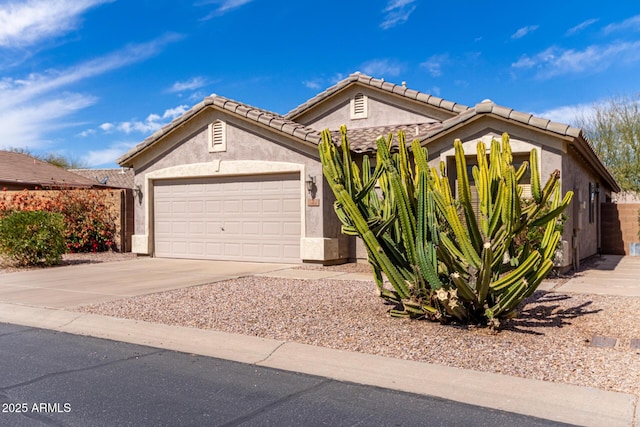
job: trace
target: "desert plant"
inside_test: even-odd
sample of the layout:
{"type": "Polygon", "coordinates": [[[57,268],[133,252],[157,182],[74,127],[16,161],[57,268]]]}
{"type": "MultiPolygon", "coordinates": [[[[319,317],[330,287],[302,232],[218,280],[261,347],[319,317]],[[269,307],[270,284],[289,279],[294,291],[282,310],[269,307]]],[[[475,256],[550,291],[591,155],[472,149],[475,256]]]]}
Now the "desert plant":
{"type": "Polygon", "coordinates": [[[463,305],[461,317],[457,312],[447,313],[460,320],[466,320],[464,316],[468,316],[475,322],[488,322],[498,325],[498,318],[514,316],[516,308],[524,298],[532,294],[553,267],[553,259],[561,237],[561,228],[557,225],[574,194],[569,191],[561,200],[559,170],[553,172],[543,188],[541,184],[536,149],[530,151],[530,162],[515,170],[508,135],[504,134],[501,142],[493,139],[488,160],[485,144],[481,141],[477,143],[477,164],[472,171],[479,198],[479,211],[477,215],[472,209],[470,184],[465,157],[461,141],[454,141],[458,199],[452,198],[448,176],[435,176],[433,190],[439,213],[451,226],[451,233],[441,233],[441,243],[438,253],[451,280],[451,290],[439,293],[438,298],[446,305],[463,305]],[[531,167],[531,200],[522,200],[520,182],[528,167],[531,167]],[[542,230],[541,238],[530,239],[542,230]]]}
{"type": "Polygon", "coordinates": [[[486,159],[486,149],[481,142],[478,146],[478,165],[473,172],[480,199],[479,220],[471,205],[470,186],[461,141],[455,142],[459,198],[454,198],[442,164],[441,173],[429,167],[427,150],[416,140],[412,144],[413,160],[409,156],[403,132],[398,133],[398,153],[391,154],[391,137],[377,139],[376,167],[371,174],[368,156],[363,157],[362,173],[351,157],[346,128],[342,127],[341,154],[331,139],[330,133],[325,130],[319,150],[325,176],[336,197],[335,208],[345,234],[357,235],[364,241],[380,295],[397,306],[390,313],[395,316],[424,317],[443,322],[456,321],[497,325],[497,318],[509,316],[522,299],[531,294],[553,266],[552,260],[561,233],[556,230],[556,220],[571,200],[571,192],[561,201],[559,197],[559,173],[555,172],[545,186],[541,188],[535,150],[531,152],[533,202],[526,204],[521,200],[519,182],[528,166],[526,162],[517,172],[513,166],[508,136],[492,143],[490,159],[486,159]],[[529,234],[533,227],[544,227],[544,233],[539,244],[517,245],[513,237],[529,234]],[[384,287],[382,272],[386,275],[392,289],[384,287]]]}
{"type": "Polygon", "coordinates": [[[43,211],[16,211],[0,219],[0,252],[8,256],[10,260],[21,266],[37,265],[38,264],[51,265],[59,263],[66,250],[64,234],[64,219],[61,214],[43,211]]]}

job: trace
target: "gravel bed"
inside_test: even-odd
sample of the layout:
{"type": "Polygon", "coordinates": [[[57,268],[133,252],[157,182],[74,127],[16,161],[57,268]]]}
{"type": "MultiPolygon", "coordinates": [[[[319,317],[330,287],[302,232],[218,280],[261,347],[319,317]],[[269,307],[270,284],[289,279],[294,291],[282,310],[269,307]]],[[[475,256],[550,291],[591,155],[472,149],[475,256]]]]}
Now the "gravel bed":
{"type": "Polygon", "coordinates": [[[391,318],[387,312],[389,308],[375,295],[373,282],[333,280],[296,280],[262,277],[247,277],[211,284],[78,308],[78,311],[166,324],[216,330],[347,350],[534,379],[573,384],[640,395],[640,350],[630,348],[631,339],[640,339],[640,298],[537,292],[524,303],[520,318],[506,321],[498,334],[485,329],[459,326],[445,326],[430,322],[391,318]],[[619,342],[615,348],[598,348],[589,346],[594,334],[617,338],[619,342]]]}

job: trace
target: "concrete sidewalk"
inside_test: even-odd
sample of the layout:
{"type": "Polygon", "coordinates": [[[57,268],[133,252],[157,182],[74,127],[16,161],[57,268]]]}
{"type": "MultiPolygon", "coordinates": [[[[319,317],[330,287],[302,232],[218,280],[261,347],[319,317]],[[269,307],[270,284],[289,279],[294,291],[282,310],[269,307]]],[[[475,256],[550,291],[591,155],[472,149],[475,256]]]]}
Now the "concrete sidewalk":
{"type": "MultiPolygon", "coordinates": [[[[286,370],[322,376],[334,379],[422,394],[573,424],[589,426],[640,426],[638,396],[583,387],[520,378],[336,350],[289,342],[212,331],[150,323],[68,311],[64,309],[78,305],[201,284],[244,275],[260,275],[312,280],[319,277],[329,277],[333,279],[372,280],[365,274],[318,270],[305,270],[277,264],[223,263],[214,268],[210,261],[161,260],[152,258],[129,261],[14,273],[0,276],[0,322],[12,323],[151,346],[286,370]],[[128,277],[132,280],[110,286],[105,285],[105,278],[112,279],[116,277],[128,277]],[[146,287],[140,286],[139,281],[145,279],[146,287]],[[131,283],[139,283],[132,289],[131,283]]],[[[616,288],[632,294],[638,290],[631,273],[627,274],[627,268],[640,272],[640,266],[635,260],[604,258],[609,277],[619,274],[626,285],[616,288]]],[[[598,281],[599,270],[588,270],[553,290],[564,292],[586,292],[598,281]]],[[[600,287],[612,282],[599,279],[600,287]]]]}
{"type": "Polygon", "coordinates": [[[564,284],[555,289],[556,292],[583,293],[602,295],[612,295],[619,296],[640,297],[640,257],[612,255],[606,255],[600,257],[593,268],[587,268],[575,274],[573,278],[564,284]]]}

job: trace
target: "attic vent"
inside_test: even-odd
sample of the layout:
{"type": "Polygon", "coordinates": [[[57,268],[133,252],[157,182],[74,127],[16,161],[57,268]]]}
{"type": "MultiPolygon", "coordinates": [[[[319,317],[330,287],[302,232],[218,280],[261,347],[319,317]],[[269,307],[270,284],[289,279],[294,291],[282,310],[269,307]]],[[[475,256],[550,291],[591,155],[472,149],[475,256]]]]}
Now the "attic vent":
{"type": "Polygon", "coordinates": [[[209,125],[209,152],[226,152],[226,125],[224,121],[217,120],[209,125]]]}
{"type": "Polygon", "coordinates": [[[354,119],[367,118],[367,98],[363,93],[358,93],[351,99],[351,118],[354,119]]]}

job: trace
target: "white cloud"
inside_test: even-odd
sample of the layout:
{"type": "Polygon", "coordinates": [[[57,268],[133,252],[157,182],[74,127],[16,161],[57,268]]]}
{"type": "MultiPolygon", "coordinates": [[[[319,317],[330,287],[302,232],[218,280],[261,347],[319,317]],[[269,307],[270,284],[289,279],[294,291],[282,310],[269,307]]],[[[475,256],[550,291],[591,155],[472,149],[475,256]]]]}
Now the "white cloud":
{"type": "Polygon", "coordinates": [[[253,1],[254,0],[207,0],[199,2],[195,6],[200,6],[212,4],[220,5],[216,9],[201,19],[206,20],[211,19],[215,17],[221,16],[228,12],[238,8],[253,1]]]}
{"type": "MultiPolygon", "coordinates": [[[[106,122],[97,127],[104,133],[110,134],[117,131],[125,134],[138,133],[145,135],[150,134],[158,130],[163,126],[175,118],[180,116],[186,112],[190,107],[186,105],[179,105],[177,107],[165,110],[162,114],[151,113],[143,120],[138,120],[134,119],[115,123],[106,122]]],[[[88,135],[94,133],[98,129],[89,129],[82,132],[88,135]]]]}
{"type": "Polygon", "coordinates": [[[109,147],[99,150],[91,150],[82,158],[82,162],[87,164],[88,167],[95,168],[116,163],[116,159],[133,147],[138,143],[136,142],[116,142],[109,145],[109,147]]]}
{"type": "Polygon", "coordinates": [[[35,103],[14,106],[10,109],[0,108],[0,147],[4,148],[13,147],[27,147],[34,150],[45,148],[51,141],[42,136],[49,131],[62,128],[66,126],[61,120],[66,117],[95,103],[96,99],[90,96],[75,94],[65,94],[54,98],[35,103]]]}
{"type": "Polygon", "coordinates": [[[524,55],[516,62],[511,64],[513,69],[536,69],[536,78],[547,79],[560,75],[599,72],[608,68],[613,64],[630,63],[640,61],[640,41],[634,42],[617,42],[605,45],[591,45],[583,50],[563,49],[553,46],[533,56],[524,55]]]}
{"type": "Polygon", "coordinates": [[[529,25],[531,26],[526,26],[519,29],[516,32],[511,35],[511,39],[519,39],[534,31],[538,29],[540,27],[537,25],[529,25]]]}
{"type": "Polygon", "coordinates": [[[169,90],[169,92],[175,93],[179,92],[190,91],[201,88],[207,84],[206,78],[198,76],[199,77],[194,77],[188,80],[180,82],[181,81],[175,82],[169,90]]]}
{"type": "Polygon", "coordinates": [[[92,7],[111,2],[115,0],[29,0],[25,1],[3,2],[0,6],[0,47],[22,47],[31,45],[45,39],[61,35],[75,28],[78,24],[79,16],[92,7]]]}
{"type": "Polygon", "coordinates": [[[165,111],[162,116],[163,119],[173,119],[178,117],[185,113],[185,112],[189,110],[189,106],[185,105],[180,105],[180,106],[170,109],[165,110],[165,111]]]}
{"type": "Polygon", "coordinates": [[[425,61],[419,64],[421,67],[426,69],[433,77],[438,77],[442,75],[442,66],[449,63],[449,54],[440,54],[438,55],[434,55],[430,57],[425,61]]]}
{"type": "Polygon", "coordinates": [[[416,0],[390,0],[382,11],[384,12],[384,19],[380,26],[384,31],[391,28],[404,23],[408,20],[411,14],[415,11],[416,7],[414,4],[416,0]]]}
{"type": "Polygon", "coordinates": [[[573,27],[567,30],[566,35],[572,35],[582,31],[583,30],[588,27],[599,21],[599,19],[588,19],[573,27]]]}
{"type": "Polygon", "coordinates": [[[151,42],[129,45],[123,49],[65,69],[31,74],[22,78],[5,77],[0,82],[0,142],[6,146],[14,146],[36,148],[44,148],[52,142],[43,137],[48,131],[76,124],[64,120],[69,116],[97,102],[96,98],[89,94],[72,93],[72,86],[76,83],[146,59],[158,53],[168,43],[178,39],[178,35],[167,35],[151,42]]]}
{"type": "Polygon", "coordinates": [[[323,83],[322,79],[313,79],[311,80],[306,80],[302,82],[304,86],[305,86],[310,89],[317,90],[321,89],[323,87],[323,83]]]}
{"type": "Polygon", "coordinates": [[[531,113],[535,116],[551,120],[552,121],[565,124],[574,125],[577,121],[577,120],[593,111],[593,104],[575,104],[577,105],[572,105],[556,107],[545,111],[531,113]]]}
{"type": "Polygon", "coordinates": [[[640,15],[636,15],[623,21],[618,23],[614,23],[607,26],[603,30],[606,35],[613,32],[626,31],[640,31],[640,15]]]}
{"type": "Polygon", "coordinates": [[[361,67],[365,74],[377,77],[391,76],[394,77],[399,76],[403,72],[404,68],[402,64],[394,62],[388,59],[376,59],[364,63],[361,67]]]}

